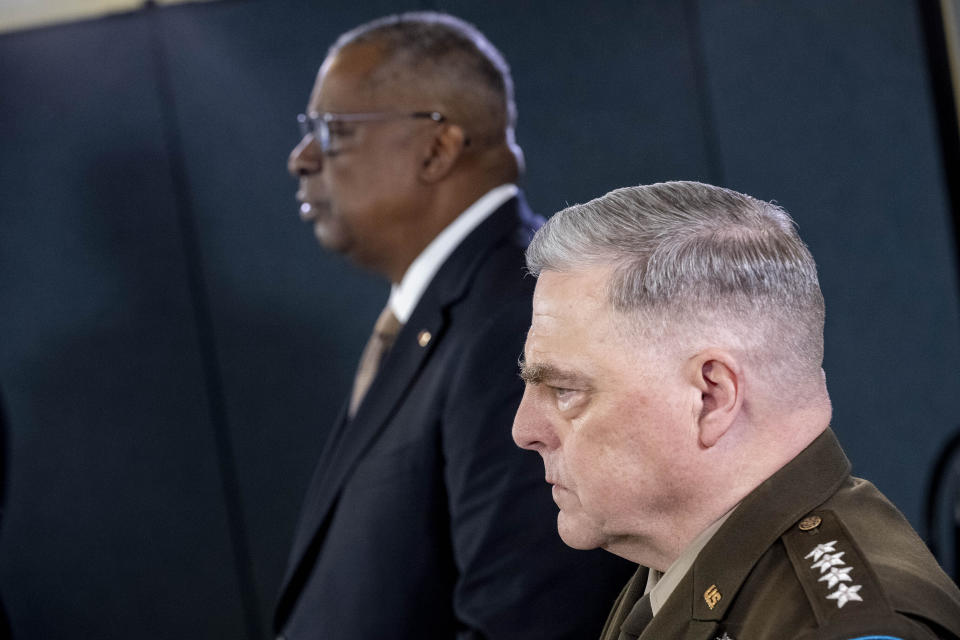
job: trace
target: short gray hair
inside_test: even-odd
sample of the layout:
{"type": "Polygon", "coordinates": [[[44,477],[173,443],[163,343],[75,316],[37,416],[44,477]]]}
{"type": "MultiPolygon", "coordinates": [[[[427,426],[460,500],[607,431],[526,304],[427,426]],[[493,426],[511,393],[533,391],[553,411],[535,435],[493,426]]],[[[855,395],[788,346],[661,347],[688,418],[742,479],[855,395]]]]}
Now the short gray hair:
{"type": "Polygon", "coordinates": [[[417,80],[437,83],[452,96],[457,96],[466,108],[476,109],[491,125],[491,131],[481,134],[505,136],[508,144],[520,151],[515,142],[516,110],[513,82],[509,66],[500,51],[474,25],[444,12],[420,11],[385,16],[359,26],[341,35],[331,47],[328,55],[332,56],[348,45],[374,43],[381,47],[391,70],[403,69],[415,72],[417,80]]]}
{"type": "Polygon", "coordinates": [[[607,294],[611,307],[622,312],[638,312],[645,321],[655,320],[668,332],[672,326],[698,326],[711,334],[722,328],[757,359],[777,368],[793,370],[788,376],[820,374],[823,354],[824,304],[812,255],[798,235],[792,218],[779,206],[731,190],[695,182],[670,182],[618,189],[585,204],[571,206],[557,213],[537,232],[527,251],[527,268],[537,276],[543,271],[570,271],[599,265],[612,267],[607,294]]]}

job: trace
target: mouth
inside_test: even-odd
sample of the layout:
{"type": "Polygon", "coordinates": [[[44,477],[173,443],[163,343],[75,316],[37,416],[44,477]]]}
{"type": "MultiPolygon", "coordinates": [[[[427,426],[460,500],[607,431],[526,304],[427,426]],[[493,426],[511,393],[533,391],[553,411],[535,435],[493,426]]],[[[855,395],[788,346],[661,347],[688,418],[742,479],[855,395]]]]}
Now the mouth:
{"type": "Polygon", "coordinates": [[[302,201],[299,208],[299,217],[304,222],[314,222],[323,217],[329,215],[329,207],[326,203],[302,201]]]}
{"type": "Polygon", "coordinates": [[[571,497],[571,493],[561,485],[555,484],[551,486],[551,496],[556,506],[562,509],[564,505],[569,504],[571,497]]]}
{"type": "Polygon", "coordinates": [[[561,489],[566,489],[564,485],[560,482],[558,478],[550,476],[545,477],[546,482],[554,487],[561,489]]]}

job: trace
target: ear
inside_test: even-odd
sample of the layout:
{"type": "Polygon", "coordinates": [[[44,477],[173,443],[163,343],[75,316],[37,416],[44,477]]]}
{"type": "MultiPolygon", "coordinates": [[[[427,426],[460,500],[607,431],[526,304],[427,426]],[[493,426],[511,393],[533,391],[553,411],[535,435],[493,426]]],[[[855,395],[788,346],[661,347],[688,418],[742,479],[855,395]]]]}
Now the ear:
{"type": "Polygon", "coordinates": [[[698,354],[691,363],[694,383],[701,393],[700,413],[698,419],[699,439],[702,446],[706,448],[714,446],[727,432],[738,415],[743,402],[742,370],[736,359],[728,351],[710,350],[698,354]]]}
{"type": "Polygon", "coordinates": [[[450,173],[457,160],[461,156],[466,145],[466,136],[464,130],[459,125],[451,124],[443,124],[438,127],[424,158],[420,173],[420,177],[427,182],[432,183],[440,180],[450,173]]]}

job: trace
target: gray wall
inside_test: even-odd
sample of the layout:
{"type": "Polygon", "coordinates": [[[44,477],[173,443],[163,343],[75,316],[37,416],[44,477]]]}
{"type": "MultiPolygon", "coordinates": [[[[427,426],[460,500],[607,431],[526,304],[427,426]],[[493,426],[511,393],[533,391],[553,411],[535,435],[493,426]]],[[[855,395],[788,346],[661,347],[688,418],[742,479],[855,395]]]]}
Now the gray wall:
{"type": "MultiPolygon", "coordinates": [[[[336,34],[368,18],[416,4],[245,0],[164,9],[0,36],[0,379],[10,432],[7,504],[0,541],[0,586],[18,638],[264,638],[301,496],[325,432],[347,390],[360,348],[386,293],[386,285],[321,252],[298,217],[284,157],[296,140],[294,115],[302,110],[323,51],[336,34]]],[[[545,214],[624,185],[684,177],[714,182],[782,203],[794,216],[819,263],[828,307],[826,372],[834,400],[836,429],[859,474],[873,479],[918,526],[925,475],[938,447],[955,427],[960,343],[952,232],[917,10],[906,0],[611,2],[427,2],[472,20],[500,46],[514,67],[520,113],[519,137],[528,157],[527,193],[534,207],[545,214]]]]}

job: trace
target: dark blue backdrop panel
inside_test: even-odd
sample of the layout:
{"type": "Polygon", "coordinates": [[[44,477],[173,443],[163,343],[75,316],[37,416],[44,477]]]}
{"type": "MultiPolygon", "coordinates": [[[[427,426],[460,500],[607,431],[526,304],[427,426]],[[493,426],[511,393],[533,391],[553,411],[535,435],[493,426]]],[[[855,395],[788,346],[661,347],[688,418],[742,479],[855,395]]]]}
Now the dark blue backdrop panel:
{"type": "Polygon", "coordinates": [[[189,183],[190,204],[196,226],[223,377],[223,390],[236,460],[243,508],[262,620],[270,620],[301,499],[327,432],[349,390],[360,351],[387,296],[386,283],[321,250],[310,227],[299,220],[294,195],[298,182],[286,172],[287,153],[300,140],[295,115],[304,110],[320,63],[337,34],[390,10],[390,3],[326,3],[286,0],[270,2],[241,2],[179,7],[161,12],[165,50],[170,66],[175,109],[189,183]]]}
{"type": "Polygon", "coordinates": [[[956,365],[960,357],[960,330],[951,225],[918,14],[912,2],[870,3],[834,0],[812,3],[702,2],[703,40],[728,186],[765,198],[775,198],[794,215],[819,264],[827,308],[825,369],[834,404],[834,425],[855,466],[855,472],[872,480],[918,525],[926,474],[949,431],[960,426],[954,403],[960,389],[956,365]]]}
{"type": "MultiPolygon", "coordinates": [[[[0,585],[20,637],[241,638],[253,619],[268,620],[304,487],[329,425],[347,392],[360,348],[386,295],[385,284],[321,250],[296,215],[295,180],[285,173],[285,156],[297,140],[294,115],[304,109],[318,65],[337,33],[385,12],[418,7],[390,2],[332,3],[303,0],[242,0],[183,6],[0,37],[0,217],[0,379],[9,411],[11,483],[0,551],[0,585]],[[240,593],[253,593],[257,611],[244,622],[240,593]],[[229,457],[236,461],[237,487],[221,484],[229,457]],[[227,517],[228,494],[241,500],[240,519],[227,517]],[[221,373],[214,403],[205,391],[214,369],[221,373]],[[210,416],[227,427],[226,457],[210,416]],[[150,50],[151,28],[159,28],[161,51],[150,50]],[[209,309],[211,333],[198,320],[197,309],[209,309]],[[236,540],[247,543],[249,558],[233,554],[236,540]],[[157,52],[168,73],[152,64],[157,52]]],[[[948,403],[957,390],[958,327],[952,246],[919,30],[909,2],[859,3],[650,1],[478,3],[459,0],[419,4],[445,8],[475,22],[503,50],[514,69],[530,200],[544,214],[624,185],[681,177],[718,182],[782,203],[795,215],[819,262],[828,306],[826,369],[835,401],[837,429],[859,472],[874,479],[917,524],[923,477],[935,447],[956,424],[948,403]]]]}
{"type": "Polygon", "coordinates": [[[18,638],[238,637],[242,632],[238,592],[208,416],[183,257],[164,148],[146,24],[138,15],[7,36],[0,40],[0,139],[0,191],[3,195],[0,247],[0,380],[6,396],[11,437],[10,482],[0,556],[0,580],[18,638]]]}
{"type": "Polygon", "coordinates": [[[502,4],[474,2],[470,0],[447,0],[437,3],[442,8],[476,23],[498,46],[512,65],[519,111],[518,139],[525,149],[528,166],[527,184],[534,207],[547,215],[575,202],[584,202],[617,187],[681,178],[713,181],[705,144],[697,73],[689,39],[694,35],[681,2],[570,1],[513,3],[507,11],[502,4]]]}

